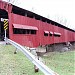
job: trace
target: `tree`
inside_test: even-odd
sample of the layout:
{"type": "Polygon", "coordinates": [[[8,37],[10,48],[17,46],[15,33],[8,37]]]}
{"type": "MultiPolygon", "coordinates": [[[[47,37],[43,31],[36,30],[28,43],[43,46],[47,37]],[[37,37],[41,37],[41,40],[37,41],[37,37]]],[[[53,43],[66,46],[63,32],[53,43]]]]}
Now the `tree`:
{"type": "Polygon", "coordinates": [[[14,5],[18,5],[19,4],[19,0],[8,0],[6,1],[14,5]]]}
{"type": "Polygon", "coordinates": [[[64,17],[59,15],[55,15],[55,21],[67,27],[69,26],[69,24],[68,20],[64,17]]]}

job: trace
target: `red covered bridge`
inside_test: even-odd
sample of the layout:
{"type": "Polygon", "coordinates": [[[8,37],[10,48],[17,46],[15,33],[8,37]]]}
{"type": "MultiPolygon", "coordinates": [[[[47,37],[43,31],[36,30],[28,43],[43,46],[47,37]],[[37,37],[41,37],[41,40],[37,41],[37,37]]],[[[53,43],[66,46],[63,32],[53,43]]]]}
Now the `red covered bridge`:
{"type": "MultiPolygon", "coordinates": [[[[7,37],[22,45],[28,46],[31,47],[37,47],[41,45],[46,45],[58,43],[71,42],[75,42],[75,31],[60,24],[51,20],[41,16],[37,14],[27,10],[21,8],[8,3],[3,1],[0,1],[0,38],[1,38],[3,37],[4,33],[4,28],[2,19],[8,19],[9,23],[8,29],[7,32],[7,37]]],[[[1,41],[2,39],[0,39],[1,41]]]]}

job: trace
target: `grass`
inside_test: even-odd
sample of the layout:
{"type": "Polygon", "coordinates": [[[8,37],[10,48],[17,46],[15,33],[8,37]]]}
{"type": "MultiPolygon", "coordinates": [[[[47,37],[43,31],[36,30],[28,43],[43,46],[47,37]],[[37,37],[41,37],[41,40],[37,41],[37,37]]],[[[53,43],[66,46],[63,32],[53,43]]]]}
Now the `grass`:
{"type": "Polygon", "coordinates": [[[47,54],[49,56],[44,56],[43,58],[47,66],[49,66],[49,67],[60,75],[75,75],[75,63],[74,65],[75,61],[75,57],[74,59],[75,53],[75,51],[71,51],[67,52],[60,53],[56,52],[52,52],[47,54]]]}
{"type": "Polygon", "coordinates": [[[26,56],[21,52],[19,50],[17,54],[14,54],[14,52],[16,48],[12,46],[7,45],[7,46],[0,45],[0,75],[43,75],[43,73],[41,71],[37,73],[34,72],[34,66],[30,61],[30,60],[26,58],[26,56]]]}
{"type": "MultiPolygon", "coordinates": [[[[0,75],[45,75],[40,71],[37,73],[34,72],[34,65],[30,62],[28,58],[26,58],[26,56],[21,52],[19,50],[17,54],[14,54],[14,52],[16,48],[12,46],[8,45],[4,46],[6,45],[0,45],[0,75]]],[[[75,60],[74,55],[75,57],[75,51],[70,51],[68,52],[59,53],[57,52],[53,52],[46,54],[49,56],[44,56],[42,57],[45,62],[45,64],[60,75],[74,75],[75,73],[75,65],[74,64],[75,60]]]]}

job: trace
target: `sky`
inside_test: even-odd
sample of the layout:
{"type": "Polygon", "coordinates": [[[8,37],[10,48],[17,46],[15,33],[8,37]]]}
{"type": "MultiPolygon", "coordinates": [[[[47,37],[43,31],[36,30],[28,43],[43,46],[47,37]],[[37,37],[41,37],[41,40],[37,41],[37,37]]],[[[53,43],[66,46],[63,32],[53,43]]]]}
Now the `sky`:
{"type": "MultiPolygon", "coordinates": [[[[62,24],[65,25],[65,26],[75,30],[75,14],[74,16],[75,12],[75,0],[11,0],[11,3],[15,2],[14,3],[14,4],[20,7],[28,10],[40,15],[50,19],[57,22],[62,24]]],[[[7,0],[3,0],[5,1],[7,0]]]]}

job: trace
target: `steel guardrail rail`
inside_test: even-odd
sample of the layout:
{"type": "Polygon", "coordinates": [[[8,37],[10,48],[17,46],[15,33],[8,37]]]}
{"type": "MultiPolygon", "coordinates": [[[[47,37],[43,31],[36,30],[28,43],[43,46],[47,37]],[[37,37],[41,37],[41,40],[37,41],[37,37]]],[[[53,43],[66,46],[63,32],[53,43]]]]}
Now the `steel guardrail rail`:
{"type": "Polygon", "coordinates": [[[47,67],[47,66],[37,59],[36,59],[34,55],[33,55],[22,46],[19,44],[9,39],[7,39],[7,43],[9,43],[14,46],[25,54],[27,58],[31,60],[31,62],[37,66],[45,75],[59,75],[53,71],[47,67]]]}

